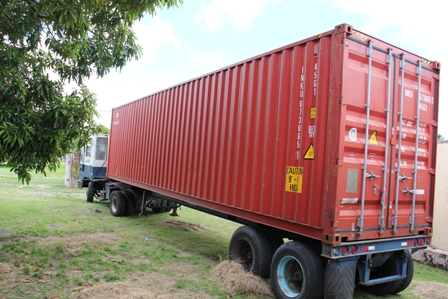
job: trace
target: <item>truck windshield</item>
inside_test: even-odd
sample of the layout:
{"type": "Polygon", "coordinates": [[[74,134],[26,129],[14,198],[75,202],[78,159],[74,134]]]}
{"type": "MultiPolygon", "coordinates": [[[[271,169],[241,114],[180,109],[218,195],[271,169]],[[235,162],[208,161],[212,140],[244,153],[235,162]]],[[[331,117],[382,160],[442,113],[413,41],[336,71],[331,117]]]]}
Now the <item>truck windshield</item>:
{"type": "Polygon", "coordinates": [[[103,137],[99,137],[97,138],[96,147],[96,152],[95,159],[98,160],[105,160],[107,156],[107,138],[103,137]]]}

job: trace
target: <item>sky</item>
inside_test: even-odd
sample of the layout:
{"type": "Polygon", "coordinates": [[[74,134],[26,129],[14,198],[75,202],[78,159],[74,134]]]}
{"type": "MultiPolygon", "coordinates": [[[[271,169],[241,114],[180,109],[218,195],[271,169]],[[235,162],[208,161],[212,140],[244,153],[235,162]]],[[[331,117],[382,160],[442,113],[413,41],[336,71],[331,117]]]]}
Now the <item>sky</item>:
{"type": "Polygon", "coordinates": [[[184,0],[184,4],[176,8],[158,10],[155,16],[147,16],[134,26],[139,42],[143,47],[143,56],[137,61],[130,62],[120,71],[113,71],[101,79],[92,78],[85,83],[98,99],[97,108],[101,115],[98,121],[109,128],[112,109],[150,94],[207,73],[274,49],[333,29],[337,25],[344,23],[352,25],[354,29],[363,32],[432,61],[441,62],[441,77],[439,109],[439,133],[448,138],[448,117],[443,117],[444,112],[448,112],[448,104],[446,99],[448,80],[444,83],[443,69],[448,63],[448,39],[443,35],[448,27],[448,19],[443,12],[446,3],[442,0],[378,0],[374,1],[354,0],[184,0]]]}

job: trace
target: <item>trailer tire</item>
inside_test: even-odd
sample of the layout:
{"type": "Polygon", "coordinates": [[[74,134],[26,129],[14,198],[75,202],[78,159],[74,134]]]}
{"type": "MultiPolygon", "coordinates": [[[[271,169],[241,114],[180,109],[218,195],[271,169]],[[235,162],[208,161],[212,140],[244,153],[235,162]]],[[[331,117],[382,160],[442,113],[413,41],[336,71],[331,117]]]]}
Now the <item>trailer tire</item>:
{"type": "Polygon", "coordinates": [[[277,299],[321,299],[324,295],[324,272],[322,262],[317,252],[316,252],[302,242],[294,241],[285,243],[278,248],[274,255],[271,266],[271,282],[273,291],[277,299]]]}
{"type": "Polygon", "coordinates": [[[95,191],[95,185],[94,181],[89,181],[87,192],[87,196],[86,201],[89,202],[93,202],[94,195],[95,191]]]}
{"type": "Polygon", "coordinates": [[[266,235],[267,236],[271,251],[272,256],[273,256],[277,249],[283,244],[284,244],[283,238],[277,232],[270,230],[265,229],[264,231],[266,235]]]}
{"type": "Polygon", "coordinates": [[[124,215],[125,216],[131,216],[133,213],[135,209],[135,196],[133,192],[129,190],[123,190],[125,191],[121,191],[124,193],[126,202],[126,209],[124,215]]]}
{"type": "Polygon", "coordinates": [[[398,282],[395,286],[395,288],[389,293],[392,294],[396,294],[403,291],[404,290],[409,286],[412,281],[414,273],[414,262],[412,258],[412,256],[408,250],[405,250],[404,254],[406,259],[407,259],[407,270],[406,272],[407,276],[404,280],[396,281],[398,282]]]}
{"type": "Polygon", "coordinates": [[[267,236],[262,230],[251,226],[241,226],[233,234],[229,246],[229,259],[241,263],[246,272],[250,272],[263,278],[268,278],[269,276],[270,264],[273,254],[271,250],[267,236]]]}
{"type": "MultiPolygon", "coordinates": [[[[359,289],[377,296],[382,296],[392,294],[396,294],[402,291],[408,287],[411,282],[413,278],[414,270],[414,266],[411,254],[405,249],[404,254],[408,264],[407,267],[407,277],[404,279],[368,286],[359,285],[359,289]]],[[[384,265],[383,271],[380,277],[390,276],[397,274],[395,262],[388,265],[384,265]]]]}
{"type": "Polygon", "coordinates": [[[112,215],[117,217],[122,216],[125,214],[126,210],[126,198],[125,194],[118,190],[111,192],[110,199],[110,211],[112,215]]]}
{"type": "Polygon", "coordinates": [[[346,258],[339,260],[328,260],[326,269],[325,274],[325,285],[324,290],[326,299],[353,298],[355,283],[357,263],[359,258],[355,257],[353,258],[346,258]]]}

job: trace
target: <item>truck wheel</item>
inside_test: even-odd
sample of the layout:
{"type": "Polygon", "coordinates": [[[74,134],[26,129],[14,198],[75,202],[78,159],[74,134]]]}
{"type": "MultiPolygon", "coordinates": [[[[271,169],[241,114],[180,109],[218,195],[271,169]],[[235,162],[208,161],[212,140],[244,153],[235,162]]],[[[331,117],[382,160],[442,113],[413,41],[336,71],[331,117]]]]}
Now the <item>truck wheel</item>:
{"type": "Polygon", "coordinates": [[[322,262],[317,252],[313,251],[310,247],[300,242],[295,241],[285,243],[278,248],[274,255],[271,266],[271,282],[273,291],[277,299],[319,299],[324,297],[324,272],[322,262]]]}
{"type": "Polygon", "coordinates": [[[346,258],[338,260],[328,260],[327,266],[325,272],[325,285],[324,290],[326,299],[347,298],[353,298],[355,283],[357,263],[359,258],[355,257],[356,258],[346,258]]]}
{"type": "Polygon", "coordinates": [[[277,233],[277,232],[265,229],[264,231],[268,239],[272,255],[273,256],[275,252],[284,242],[282,236],[277,233]]]}
{"type": "Polygon", "coordinates": [[[117,217],[122,216],[125,214],[126,210],[126,196],[122,192],[117,190],[118,191],[113,191],[110,196],[110,210],[112,215],[117,217]]]}
{"type": "Polygon", "coordinates": [[[268,239],[265,233],[261,230],[255,227],[247,226],[242,226],[237,229],[232,236],[229,247],[229,259],[235,261],[240,262],[245,270],[263,278],[269,278],[269,273],[270,263],[272,259],[272,255],[268,239]]]}
{"type": "Polygon", "coordinates": [[[404,255],[406,256],[404,256],[407,261],[407,270],[406,272],[407,276],[404,280],[396,281],[398,282],[394,289],[392,290],[390,294],[396,294],[403,291],[404,290],[409,286],[412,281],[414,273],[414,263],[411,255],[408,250],[405,250],[404,255]]]}
{"type": "MultiPolygon", "coordinates": [[[[155,213],[161,213],[165,212],[166,208],[164,207],[163,208],[158,206],[157,207],[153,207],[152,210],[155,213]]],[[[158,199],[160,200],[160,204],[159,205],[161,206],[166,206],[167,204],[167,200],[165,199],[158,199]]]]}
{"type": "Polygon", "coordinates": [[[126,209],[124,215],[124,216],[128,216],[132,215],[135,209],[135,197],[133,192],[129,190],[125,190],[123,191],[122,191],[125,196],[126,204],[126,209]]]}
{"type": "Polygon", "coordinates": [[[95,183],[93,181],[89,181],[87,192],[87,197],[86,201],[89,202],[93,202],[93,199],[95,191],[95,183]]]}

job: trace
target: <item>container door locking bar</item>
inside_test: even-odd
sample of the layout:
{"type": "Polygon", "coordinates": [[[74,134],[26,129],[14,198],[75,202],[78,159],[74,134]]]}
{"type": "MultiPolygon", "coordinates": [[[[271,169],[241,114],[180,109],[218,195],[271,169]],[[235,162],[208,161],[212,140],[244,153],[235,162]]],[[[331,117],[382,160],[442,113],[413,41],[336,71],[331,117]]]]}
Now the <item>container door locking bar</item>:
{"type": "Polygon", "coordinates": [[[366,123],[365,136],[364,159],[364,163],[362,167],[363,173],[361,205],[360,218],[358,218],[358,224],[359,230],[358,232],[361,236],[363,232],[363,226],[365,203],[366,179],[368,178],[372,179],[374,175],[373,172],[371,174],[367,174],[367,164],[368,146],[369,142],[368,138],[369,134],[370,109],[371,95],[371,83],[372,61],[372,52],[373,48],[372,41],[369,39],[367,51],[368,61],[367,87],[367,98],[365,106],[366,110],[366,123]]]}
{"type": "Polygon", "coordinates": [[[387,169],[389,149],[390,131],[391,131],[390,124],[390,110],[391,92],[391,88],[390,86],[392,81],[391,78],[391,69],[392,53],[392,49],[389,47],[387,59],[388,68],[387,91],[387,106],[385,110],[386,116],[386,139],[384,158],[384,165],[382,169],[383,173],[383,185],[381,197],[381,212],[378,221],[379,226],[380,230],[380,234],[384,234],[385,223],[384,218],[384,214],[386,207],[386,193],[387,175],[388,169],[387,169]]]}
{"type": "Polygon", "coordinates": [[[417,115],[415,117],[416,121],[415,152],[414,159],[413,182],[413,190],[408,191],[412,194],[412,214],[410,218],[410,232],[413,233],[415,224],[415,215],[416,195],[421,194],[421,190],[417,190],[417,180],[418,162],[419,140],[420,116],[421,82],[421,71],[422,69],[421,60],[419,60],[417,69],[418,81],[418,90],[417,92],[418,96],[416,106],[417,115]]]}
{"type": "Polygon", "coordinates": [[[403,178],[405,176],[400,176],[401,166],[402,139],[402,135],[403,135],[402,131],[403,127],[402,123],[403,121],[403,105],[404,93],[404,89],[405,57],[404,52],[401,57],[400,65],[401,73],[400,101],[400,106],[398,114],[399,118],[399,127],[397,155],[397,168],[395,169],[396,175],[396,184],[395,197],[394,212],[394,216],[392,217],[393,231],[396,232],[398,219],[398,207],[399,185],[400,181],[404,181],[403,178]]]}

